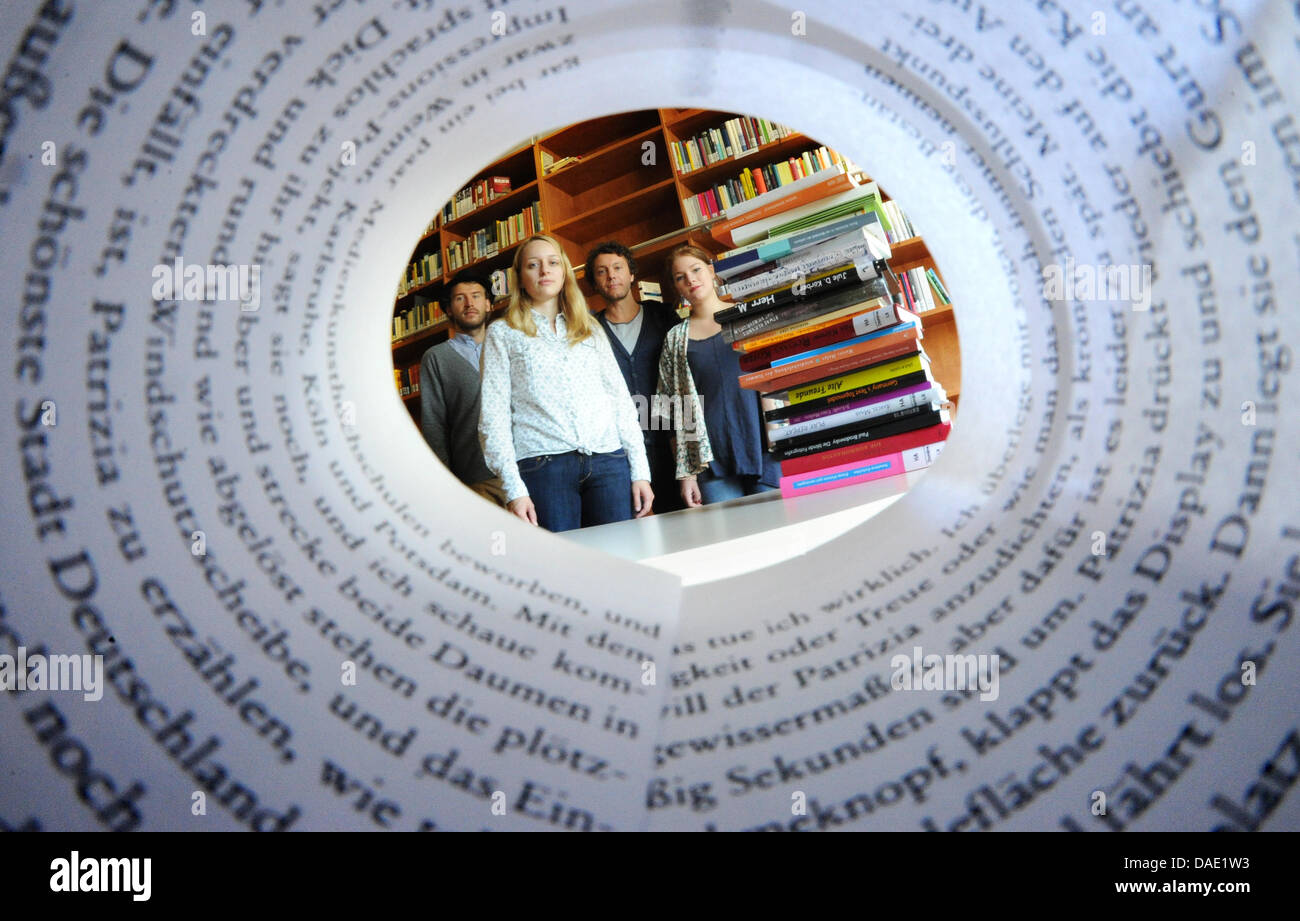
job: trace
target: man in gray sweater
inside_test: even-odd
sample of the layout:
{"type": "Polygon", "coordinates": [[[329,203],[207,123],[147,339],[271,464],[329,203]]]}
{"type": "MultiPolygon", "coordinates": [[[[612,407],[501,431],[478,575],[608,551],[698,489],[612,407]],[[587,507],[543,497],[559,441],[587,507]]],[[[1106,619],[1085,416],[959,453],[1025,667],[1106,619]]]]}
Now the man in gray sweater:
{"type": "Polygon", "coordinates": [[[476,493],[504,507],[505,495],[499,478],[494,477],[485,464],[478,434],[480,408],[481,356],[486,330],[486,322],[491,305],[489,283],[483,278],[467,271],[456,275],[450,287],[449,313],[454,336],[426,351],[420,364],[421,430],[430,447],[448,469],[476,493]]]}

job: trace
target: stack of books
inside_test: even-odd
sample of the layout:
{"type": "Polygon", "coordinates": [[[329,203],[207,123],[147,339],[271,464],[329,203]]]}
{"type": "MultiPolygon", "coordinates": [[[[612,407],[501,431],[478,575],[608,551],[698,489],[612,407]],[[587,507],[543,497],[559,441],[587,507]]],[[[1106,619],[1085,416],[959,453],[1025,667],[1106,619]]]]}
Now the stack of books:
{"type": "Polygon", "coordinates": [[[715,268],[736,303],[716,314],[725,338],[740,355],[740,386],[763,393],[769,441],[782,470],[781,494],[797,496],[895,475],[926,467],[937,459],[950,430],[946,393],[933,376],[922,344],[923,329],[887,263],[890,252],[875,184],[853,182],[849,187],[800,204],[775,199],[750,211],[768,212],[746,222],[731,214],[715,232],[728,233],[734,242],[749,241],[717,258],[715,268]]]}

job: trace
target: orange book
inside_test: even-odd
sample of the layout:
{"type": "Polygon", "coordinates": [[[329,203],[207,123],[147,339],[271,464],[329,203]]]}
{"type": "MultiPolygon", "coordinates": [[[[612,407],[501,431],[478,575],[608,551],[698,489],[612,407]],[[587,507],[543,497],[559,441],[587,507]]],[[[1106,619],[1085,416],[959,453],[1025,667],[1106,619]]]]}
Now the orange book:
{"type": "Polygon", "coordinates": [[[846,318],[872,312],[885,303],[884,299],[877,299],[865,307],[861,304],[855,305],[824,315],[815,317],[744,339],[738,340],[732,343],[733,349],[743,354],[774,345],[799,335],[815,332],[838,323],[846,318]]]}
{"type": "MultiPolygon", "coordinates": [[[[787,377],[795,377],[807,371],[815,371],[820,378],[836,371],[825,369],[832,366],[838,367],[848,359],[856,359],[859,367],[900,356],[913,348],[920,337],[920,329],[914,326],[870,341],[842,347],[774,368],[767,368],[740,376],[740,385],[747,390],[784,390],[807,381],[786,381],[787,377]],[[785,385],[774,388],[777,381],[785,385]]],[[[815,376],[806,380],[816,380],[815,376]]]]}
{"type": "Polygon", "coordinates": [[[786,365],[739,376],[740,387],[770,393],[785,390],[841,373],[907,356],[918,351],[918,330],[914,327],[902,332],[865,343],[849,346],[786,365]]]}
{"type": "Polygon", "coordinates": [[[736,217],[719,221],[709,228],[711,234],[720,242],[730,248],[734,246],[731,236],[732,229],[749,223],[813,203],[821,199],[857,188],[856,183],[845,173],[837,171],[823,182],[818,182],[755,207],[736,217]]]}

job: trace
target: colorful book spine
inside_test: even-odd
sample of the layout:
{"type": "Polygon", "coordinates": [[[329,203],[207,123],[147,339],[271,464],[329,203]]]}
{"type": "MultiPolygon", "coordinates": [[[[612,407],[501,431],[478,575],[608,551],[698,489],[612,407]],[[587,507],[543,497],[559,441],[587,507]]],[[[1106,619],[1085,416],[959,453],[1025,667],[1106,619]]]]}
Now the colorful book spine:
{"type": "Polygon", "coordinates": [[[834,375],[842,374],[923,353],[914,330],[908,330],[883,342],[870,342],[863,345],[833,351],[786,367],[768,369],[740,377],[740,384],[743,388],[767,392],[781,392],[834,375]]]}
{"type": "Polygon", "coordinates": [[[819,410],[841,408],[864,398],[879,398],[887,394],[894,395],[914,385],[928,386],[934,382],[925,370],[903,375],[890,377],[869,385],[864,385],[832,394],[824,398],[793,404],[777,399],[783,404],[764,411],[764,419],[769,422],[802,417],[819,410]]]}
{"type": "Polygon", "coordinates": [[[951,305],[951,300],[946,290],[933,267],[926,268],[926,275],[932,287],[944,306],[951,305]]]}
{"type": "Polygon", "coordinates": [[[863,317],[864,333],[898,323],[897,310],[888,294],[881,294],[873,290],[866,293],[855,287],[834,292],[817,300],[795,303],[769,311],[722,324],[722,333],[725,341],[731,343],[791,325],[824,316],[828,318],[843,311],[854,313],[871,312],[863,317]]]}
{"type": "MultiPolygon", "coordinates": [[[[822,181],[814,181],[799,190],[783,196],[775,196],[738,217],[726,219],[710,226],[710,233],[726,246],[741,246],[768,235],[769,222],[779,222],[789,215],[815,213],[823,204],[838,203],[843,195],[849,197],[842,200],[866,195],[863,191],[868,186],[858,186],[848,174],[837,171],[822,181]]],[[[796,181],[787,172],[782,175],[783,184],[788,185],[796,181]]],[[[875,186],[871,184],[869,189],[874,190],[875,186]]]]}
{"type": "MultiPolygon", "coordinates": [[[[734,350],[743,353],[781,342],[793,337],[827,328],[839,322],[863,318],[866,325],[863,334],[880,327],[874,324],[874,317],[866,317],[883,305],[888,305],[887,299],[878,298],[867,302],[853,305],[823,314],[815,314],[805,319],[778,326],[742,339],[728,339],[729,333],[727,327],[723,327],[724,340],[730,341],[734,350]]],[[[894,305],[895,315],[899,309],[894,305]]]]}
{"type": "Polygon", "coordinates": [[[950,433],[951,426],[947,423],[941,423],[933,426],[923,427],[899,434],[789,460],[782,461],[780,465],[782,474],[788,476],[812,471],[835,465],[861,461],[870,458],[946,440],[950,433]]]}
{"type": "Polygon", "coordinates": [[[898,376],[928,370],[928,361],[923,352],[909,357],[891,361],[830,379],[815,382],[789,390],[787,397],[788,402],[793,405],[805,402],[898,376]]]}
{"type": "Polygon", "coordinates": [[[774,446],[772,453],[777,460],[783,462],[790,459],[816,454],[833,449],[887,437],[949,421],[947,411],[932,404],[928,407],[915,407],[916,412],[908,411],[892,415],[899,417],[891,419],[887,417],[841,431],[835,430],[808,437],[813,440],[792,439],[790,443],[784,442],[774,446]]]}
{"type": "Polygon", "coordinates": [[[909,388],[904,393],[865,403],[856,403],[834,411],[820,410],[814,418],[803,418],[799,421],[792,420],[787,424],[769,428],[768,435],[772,444],[888,415],[922,405],[939,404],[946,402],[946,395],[939,385],[932,384],[909,388]]]}
{"type": "MultiPolygon", "coordinates": [[[[714,318],[720,325],[793,304],[823,297],[833,292],[875,279],[880,272],[876,266],[860,266],[853,264],[840,264],[800,278],[795,277],[776,289],[759,296],[746,299],[717,311],[714,318]]],[[[866,295],[864,299],[881,295],[881,291],[874,291],[866,295]]]]}
{"type": "Polygon", "coordinates": [[[800,278],[827,270],[834,267],[852,263],[862,266],[861,273],[873,278],[880,270],[873,268],[868,272],[865,268],[889,257],[889,252],[877,243],[873,234],[863,228],[823,242],[803,251],[774,260],[769,269],[754,276],[732,279],[723,288],[723,295],[734,297],[751,297],[762,292],[788,284],[800,278]]]}
{"type": "Polygon", "coordinates": [[[797,253],[816,245],[867,226],[878,227],[879,219],[874,213],[865,212],[820,225],[814,228],[784,237],[764,241],[730,251],[714,261],[715,273],[724,280],[756,269],[783,257],[797,253]]]}
{"type": "MultiPolygon", "coordinates": [[[[874,342],[882,346],[898,339],[919,339],[923,337],[923,330],[916,320],[908,320],[894,326],[881,329],[838,343],[802,352],[772,361],[770,365],[773,369],[787,367],[810,358],[836,353],[830,360],[840,357],[839,352],[855,346],[861,346],[874,342]]],[[[844,358],[850,353],[844,352],[844,358]]]]}
{"type": "Polygon", "coordinates": [[[941,441],[919,447],[872,458],[867,460],[832,466],[805,473],[782,477],[780,481],[781,494],[786,499],[902,474],[925,468],[934,463],[942,452],[945,443],[941,441]]]}
{"type": "MultiPolygon", "coordinates": [[[[895,308],[901,322],[895,326],[868,330],[866,322],[859,322],[859,315],[835,321],[814,332],[796,335],[768,347],[749,351],[739,355],[739,362],[742,372],[748,373],[774,366],[781,361],[793,361],[816,354],[821,351],[856,342],[876,339],[915,326],[920,330],[920,322],[909,312],[895,308]]],[[[923,336],[922,330],[917,336],[923,336]]]]}

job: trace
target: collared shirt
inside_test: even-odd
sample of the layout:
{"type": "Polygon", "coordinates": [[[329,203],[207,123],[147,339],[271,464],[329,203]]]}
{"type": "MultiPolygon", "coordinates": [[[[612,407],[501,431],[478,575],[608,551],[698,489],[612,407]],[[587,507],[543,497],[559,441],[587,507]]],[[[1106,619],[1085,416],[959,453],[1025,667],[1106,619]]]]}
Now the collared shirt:
{"type": "Polygon", "coordinates": [[[449,339],[450,345],[457,353],[465,358],[471,365],[476,374],[480,373],[483,345],[470,335],[457,334],[449,339]]]}
{"type": "Polygon", "coordinates": [[[577,345],[569,345],[564,314],[557,316],[554,329],[544,315],[534,310],[531,315],[539,333],[533,338],[501,321],[489,326],[483,353],[482,403],[479,426],[485,461],[490,469],[502,478],[508,502],[529,494],[516,465],[523,458],[574,451],[591,454],[626,450],[632,481],[651,479],[638,414],[606,338],[597,331],[577,345]]]}

